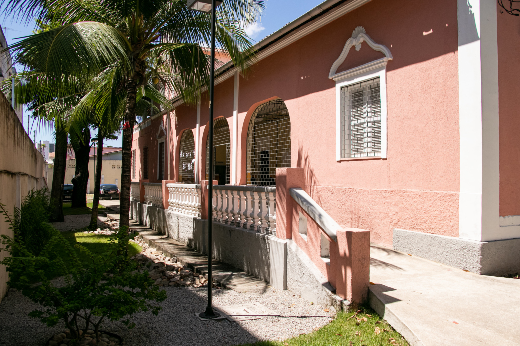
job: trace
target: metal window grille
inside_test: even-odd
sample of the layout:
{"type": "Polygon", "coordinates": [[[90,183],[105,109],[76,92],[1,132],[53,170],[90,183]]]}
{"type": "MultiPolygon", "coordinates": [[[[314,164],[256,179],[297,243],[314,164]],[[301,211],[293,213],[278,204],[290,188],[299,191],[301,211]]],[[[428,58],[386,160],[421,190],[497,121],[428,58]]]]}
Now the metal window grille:
{"type": "Polygon", "coordinates": [[[380,87],[380,78],[378,77],[373,79],[347,86],[341,88],[341,157],[346,158],[369,157],[376,157],[381,155],[381,110],[380,87]]]}
{"type": "Polygon", "coordinates": [[[247,142],[247,185],[272,186],[276,185],[276,168],[291,167],[290,117],[285,103],[281,99],[277,99],[268,102],[258,107],[253,114],[249,124],[247,142]]]}
{"type": "Polygon", "coordinates": [[[181,138],[180,149],[179,174],[179,181],[185,183],[194,183],[194,174],[195,152],[195,145],[194,141],[193,132],[189,129],[184,131],[181,138]]]}
{"type": "Polygon", "coordinates": [[[143,179],[148,179],[148,147],[144,147],[143,150],[142,154],[143,160],[143,164],[142,171],[143,179]]]}
{"type": "MultiPolygon", "coordinates": [[[[214,123],[213,150],[213,167],[214,179],[217,180],[219,185],[230,184],[230,133],[228,123],[226,119],[222,117],[216,119],[214,123]],[[224,155],[224,150],[225,152],[225,158],[224,155]]],[[[206,141],[206,179],[209,179],[209,137],[206,141]]]]}
{"type": "Polygon", "coordinates": [[[132,178],[135,179],[136,177],[136,149],[132,150],[132,178]]]}
{"type": "Polygon", "coordinates": [[[159,148],[158,152],[159,156],[158,165],[158,180],[163,180],[164,176],[164,142],[160,142],[159,144],[159,148]]]}

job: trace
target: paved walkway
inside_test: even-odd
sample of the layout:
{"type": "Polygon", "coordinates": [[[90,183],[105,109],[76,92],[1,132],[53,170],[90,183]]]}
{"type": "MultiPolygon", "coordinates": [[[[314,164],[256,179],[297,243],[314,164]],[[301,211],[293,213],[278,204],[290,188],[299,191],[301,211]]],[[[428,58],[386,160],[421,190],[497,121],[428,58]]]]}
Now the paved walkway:
{"type": "Polygon", "coordinates": [[[520,280],[477,275],[419,258],[393,251],[376,247],[371,247],[371,306],[381,315],[413,345],[447,345],[454,346],[501,345],[520,345],[520,280]]]}

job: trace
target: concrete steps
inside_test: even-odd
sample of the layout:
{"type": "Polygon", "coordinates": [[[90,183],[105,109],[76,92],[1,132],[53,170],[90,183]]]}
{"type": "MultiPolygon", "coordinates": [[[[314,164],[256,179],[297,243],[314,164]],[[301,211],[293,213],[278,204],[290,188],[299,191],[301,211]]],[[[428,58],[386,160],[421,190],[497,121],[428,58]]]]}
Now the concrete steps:
{"type": "MultiPolygon", "coordinates": [[[[141,239],[150,246],[162,252],[167,256],[175,259],[184,265],[203,275],[208,273],[208,260],[206,255],[201,254],[194,250],[183,244],[147,228],[135,224],[131,224],[130,229],[138,232],[141,239]]],[[[264,281],[249,275],[245,272],[229,265],[214,260],[212,264],[213,272],[213,278],[224,287],[232,289],[238,292],[253,292],[262,293],[266,291],[269,285],[264,281]]]]}

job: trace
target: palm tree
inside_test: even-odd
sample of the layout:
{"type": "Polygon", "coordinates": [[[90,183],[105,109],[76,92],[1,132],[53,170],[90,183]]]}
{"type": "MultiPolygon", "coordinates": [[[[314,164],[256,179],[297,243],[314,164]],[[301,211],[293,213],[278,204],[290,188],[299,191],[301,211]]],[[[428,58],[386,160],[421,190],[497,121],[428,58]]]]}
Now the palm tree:
{"type": "MultiPolygon", "coordinates": [[[[36,16],[42,20],[51,17],[61,23],[60,27],[27,38],[10,47],[17,61],[23,61],[48,75],[66,75],[77,76],[83,79],[99,76],[100,84],[105,76],[117,75],[116,88],[121,96],[125,98],[121,184],[120,226],[129,226],[131,151],[132,132],[135,123],[137,100],[145,94],[145,89],[150,89],[150,73],[154,61],[160,60],[162,63],[155,76],[166,89],[181,97],[187,102],[195,102],[202,86],[207,85],[210,67],[208,57],[202,48],[210,46],[210,15],[189,10],[186,5],[186,0],[94,0],[90,1],[68,0],[0,0],[3,11],[8,15],[15,13],[26,19],[36,16]]],[[[263,7],[263,0],[224,0],[217,14],[216,40],[219,47],[229,53],[235,65],[244,69],[252,51],[252,45],[242,27],[255,21],[263,7]]]]}

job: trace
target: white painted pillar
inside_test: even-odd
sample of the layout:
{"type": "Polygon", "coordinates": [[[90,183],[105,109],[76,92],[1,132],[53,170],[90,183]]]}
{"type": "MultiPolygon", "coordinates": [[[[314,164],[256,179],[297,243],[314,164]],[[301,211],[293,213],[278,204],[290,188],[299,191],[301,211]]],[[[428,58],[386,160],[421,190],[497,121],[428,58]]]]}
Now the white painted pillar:
{"type": "Polygon", "coordinates": [[[200,136],[200,110],[201,104],[199,99],[197,103],[197,120],[196,124],[195,145],[195,160],[194,175],[195,183],[198,184],[199,182],[199,172],[200,150],[199,140],[200,136]]]}
{"type": "Polygon", "coordinates": [[[481,241],[504,239],[500,233],[499,220],[499,136],[498,75],[497,20],[496,2],[485,0],[458,0],[458,56],[459,78],[459,117],[460,139],[460,188],[459,211],[459,238],[481,241]]]}
{"type": "Polygon", "coordinates": [[[238,71],[236,71],[234,77],[234,92],[233,115],[233,129],[232,148],[231,181],[231,185],[238,185],[237,178],[237,173],[238,169],[237,164],[237,153],[238,131],[238,109],[239,87],[239,77],[240,75],[238,71]]]}

